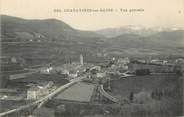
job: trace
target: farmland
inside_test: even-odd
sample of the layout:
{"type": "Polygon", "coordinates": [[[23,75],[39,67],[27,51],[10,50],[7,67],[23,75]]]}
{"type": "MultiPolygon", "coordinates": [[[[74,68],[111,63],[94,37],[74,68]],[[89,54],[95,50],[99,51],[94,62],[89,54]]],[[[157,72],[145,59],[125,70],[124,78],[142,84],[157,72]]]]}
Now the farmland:
{"type": "Polygon", "coordinates": [[[127,106],[126,104],[121,108],[119,113],[126,115],[141,116],[146,116],[155,115],[155,116],[159,115],[168,116],[177,115],[181,115],[182,111],[182,101],[183,103],[182,94],[183,90],[182,88],[183,78],[175,75],[153,75],[149,76],[136,76],[125,79],[115,80],[111,82],[111,92],[109,92],[117,98],[121,100],[126,100],[130,102],[127,106]],[[135,97],[133,101],[129,101],[130,95],[132,92],[135,96],[135,97]],[[155,96],[155,92],[160,93],[159,96],[155,96]],[[138,99],[135,98],[139,95],[138,99]],[[144,93],[145,95],[140,95],[144,93]]]}
{"type": "Polygon", "coordinates": [[[93,84],[89,84],[82,82],[75,84],[70,88],[61,93],[54,98],[56,99],[67,100],[76,101],[85,102],[89,102],[93,93],[94,87],[94,85],[93,84]]]}

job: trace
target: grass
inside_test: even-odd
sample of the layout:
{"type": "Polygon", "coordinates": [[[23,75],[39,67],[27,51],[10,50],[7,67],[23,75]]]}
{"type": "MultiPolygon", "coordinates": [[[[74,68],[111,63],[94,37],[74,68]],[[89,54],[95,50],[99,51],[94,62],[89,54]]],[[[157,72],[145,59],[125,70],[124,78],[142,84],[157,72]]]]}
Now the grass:
{"type": "Polygon", "coordinates": [[[89,102],[93,93],[94,87],[94,85],[93,84],[83,83],[85,82],[82,82],[75,84],[69,88],[62,92],[54,98],[56,99],[76,101],[85,102],[89,102]]]}
{"type": "Polygon", "coordinates": [[[166,89],[170,90],[174,88],[178,85],[180,84],[180,80],[178,76],[174,75],[153,75],[149,76],[134,76],[127,78],[123,78],[119,80],[115,80],[111,82],[112,94],[113,95],[120,95],[124,97],[128,97],[131,91],[132,92],[137,93],[143,90],[146,91],[150,92],[158,88],[162,89],[166,89]]]}
{"type": "MultiPolygon", "coordinates": [[[[128,116],[138,117],[141,116],[149,117],[156,116],[180,116],[184,113],[182,112],[183,108],[183,81],[183,77],[179,77],[175,75],[155,75],[153,76],[137,76],[125,79],[123,79],[116,81],[112,81],[111,84],[112,91],[108,93],[110,93],[121,100],[127,99],[129,103],[127,104],[123,103],[123,104],[118,110],[119,115],[128,116]],[[141,92],[146,92],[150,94],[150,95],[154,93],[155,91],[160,92],[165,92],[159,97],[152,97],[151,95],[149,100],[142,101],[141,103],[132,101],[134,102],[129,101],[130,92],[132,92],[136,95],[141,92]]],[[[141,98],[144,99],[144,97],[141,98]]]]}

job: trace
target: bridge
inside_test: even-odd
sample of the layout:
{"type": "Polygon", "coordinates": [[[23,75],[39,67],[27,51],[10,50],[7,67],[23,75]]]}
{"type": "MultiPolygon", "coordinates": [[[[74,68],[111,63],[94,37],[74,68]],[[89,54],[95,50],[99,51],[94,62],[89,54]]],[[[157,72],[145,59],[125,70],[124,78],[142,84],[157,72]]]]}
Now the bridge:
{"type": "Polygon", "coordinates": [[[104,90],[103,85],[100,85],[99,91],[101,95],[113,102],[116,103],[120,102],[119,101],[118,99],[114,97],[109,94],[104,90]]]}
{"type": "MultiPolygon", "coordinates": [[[[70,87],[78,82],[79,82],[85,78],[86,78],[85,75],[83,76],[81,76],[77,78],[70,80],[70,82],[66,84],[61,86],[58,88],[53,92],[44,97],[33,102],[29,104],[21,106],[15,109],[10,110],[5,112],[0,113],[0,117],[9,115],[10,114],[18,112],[31,108],[36,107],[34,108],[39,108],[43,106],[46,102],[47,104],[47,101],[51,99],[59,93],[70,87]]],[[[100,85],[98,88],[98,92],[100,96],[99,98],[101,101],[101,97],[105,98],[104,97],[106,98],[104,99],[110,101],[114,103],[118,103],[119,101],[119,100],[110,95],[104,90],[103,85],[100,85]]],[[[132,76],[134,75],[130,75],[125,72],[126,73],[122,73],[120,74],[124,76],[121,77],[127,77],[132,76]]]]}
{"type": "Polygon", "coordinates": [[[0,113],[0,117],[1,117],[17,112],[27,109],[28,109],[35,106],[35,107],[39,108],[43,106],[48,100],[53,98],[54,96],[62,91],[63,91],[68,88],[72,86],[74,84],[81,81],[81,80],[85,78],[86,77],[78,77],[80,78],[73,79],[68,83],[64,85],[63,85],[58,88],[53,92],[44,97],[40,99],[38,99],[38,100],[26,105],[21,106],[15,109],[10,110],[2,113],[0,113]]]}

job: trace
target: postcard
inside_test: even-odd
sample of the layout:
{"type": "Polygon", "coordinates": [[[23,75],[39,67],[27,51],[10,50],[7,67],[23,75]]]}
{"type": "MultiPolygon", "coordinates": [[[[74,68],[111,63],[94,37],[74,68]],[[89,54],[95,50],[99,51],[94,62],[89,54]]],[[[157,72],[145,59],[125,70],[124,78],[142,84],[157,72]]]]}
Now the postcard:
{"type": "Polygon", "coordinates": [[[1,0],[0,15],[0,94],[0,117],[157,117],[173,117],[184,116],[183,99],[184,61],[184,0],[1,0]]]}

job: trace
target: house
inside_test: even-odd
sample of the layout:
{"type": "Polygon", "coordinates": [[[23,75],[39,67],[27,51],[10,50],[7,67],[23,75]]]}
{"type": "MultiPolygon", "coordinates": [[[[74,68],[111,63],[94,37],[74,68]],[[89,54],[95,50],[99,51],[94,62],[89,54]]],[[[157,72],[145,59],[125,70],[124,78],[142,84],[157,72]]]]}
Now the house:
{"type": "Polygon", "coordinates": [[[130,63],[130,61],[128,57],[124,57],[126,58],[122,58],[118,59],[117,64],[125,64],[123,65],[130,63]]]}
{"type": "Polygon", "coordinates": [[[154,59],[150,61],[150,63],[163,65],[167,64],[168,62],[165,60],[154,59]]]}
{"type": "Polygon", "coordinates": [[[17,63],[17,58],[15,57],[5,56],[1,56],[0,58],[0,62],[5,64],[12,63],[17,63]]]}
{"type": "Polygon", "coordinates": [[[12,63],[17,63],[17,61],[16,57],[12,57],[10,58],[12,63]]]}
{"type": "Polygon", "coordinates": [[[69,71],[67,70],[63,70],[62,73],[63,74],[69,75],[69,71]]]}
{"type": "Polygon", "coordinates": [[[29,100],[34,99],[38,99],[43,96],[47,94],[49,94],[49,90],[47,88],[37,87],[39,86],[35,86],[31,87],[31,88],[27,90],[27,99],[29,100]]]}
{"type": "Polygon", "coordinates": [[[96,74],[97,78],[102,78],[106,77],[106,72],[100,72],[96,74]]]}
{"type": "Polygon", "coordinates": [[[175,60],[175,63],[182,64],[184,64],[184,59],[183,58],[179,58],[175,60]]]}
{"type": "Polygon", "coordinates": [[[42,69],[41,67],[40,73],[47,74],[51,74],[49,73],[53,72],[53,67],[46,67],[48,68],[43,67],[42,69]]]}
{"type": "Polygon", "coordinates": [[[90,71],[96,70],[97,71],[101,71],[101,66],[95,66],[91,68],[90,71]]]}
{"type": "Polygon", "coordinates": [[[142,59],[133,59],[132,58],[131,63],[146,63],[146,60],[142,59]]]}
{"type": "Polygon", "coordinates": [[[67,76],[74,78],[78,76],[79,70],[71,70],[70,72],[69,70],[69,75],[67,76]]]}
{"type": "Polygon", "coordinates": [[[39,91],[39,88],[37,87],[31,87],[31,88],[27,90],[27,99],[37,99],[39,91]]]}

